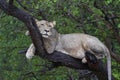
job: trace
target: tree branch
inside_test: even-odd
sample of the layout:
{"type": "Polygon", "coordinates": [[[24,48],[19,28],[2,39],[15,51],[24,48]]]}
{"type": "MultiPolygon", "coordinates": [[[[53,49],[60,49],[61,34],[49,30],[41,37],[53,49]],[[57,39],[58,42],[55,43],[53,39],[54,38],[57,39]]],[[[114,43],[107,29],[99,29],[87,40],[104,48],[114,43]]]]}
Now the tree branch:
{"type": "Polygon", "coordinates": [[[22,4],[20,0],[16,0],[21,7],[26,10],[30,12],[34,12],[34,10],[30,9],[29,9],[25,6],[22,4]]]}
{"type": "Polygon", "coordinates": [[[114,53],[113,49],[112,51],[113,47],[112,45],[111,42],[112,44],[111,39],[110,40],[109,38],[105,40],[106,45],[108,48],[113,59],[120,64],[120,56],[114,53]]]}

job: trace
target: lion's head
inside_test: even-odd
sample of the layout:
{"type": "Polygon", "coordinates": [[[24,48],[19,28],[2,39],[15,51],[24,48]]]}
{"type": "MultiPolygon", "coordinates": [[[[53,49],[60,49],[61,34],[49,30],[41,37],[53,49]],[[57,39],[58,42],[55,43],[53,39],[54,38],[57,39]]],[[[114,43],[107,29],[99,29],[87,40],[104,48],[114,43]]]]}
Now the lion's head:
{"type": "MultiPolygon", "coordinates": [[[[37,25],[39,29],[41,34],[42,34],[42,37],[47,38],[52,35],[52,30],[56,24],[56,22],[54,20],[53,22],[49,22],[45,20],[40,20],[42,21],[35,20],[37,25]]],[[[29,35],[29,32],[27,30],[26,35],[29,35]]]]}

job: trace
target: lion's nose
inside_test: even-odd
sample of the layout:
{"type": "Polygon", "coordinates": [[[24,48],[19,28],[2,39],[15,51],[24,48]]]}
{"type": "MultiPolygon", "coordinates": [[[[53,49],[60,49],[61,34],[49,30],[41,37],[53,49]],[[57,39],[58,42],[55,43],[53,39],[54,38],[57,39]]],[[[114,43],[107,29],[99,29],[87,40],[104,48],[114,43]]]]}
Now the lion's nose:
{"type": "Polygon", "coordinates": [[[49,30],[44,30],[45,32],[49,32],[49,30]]]}

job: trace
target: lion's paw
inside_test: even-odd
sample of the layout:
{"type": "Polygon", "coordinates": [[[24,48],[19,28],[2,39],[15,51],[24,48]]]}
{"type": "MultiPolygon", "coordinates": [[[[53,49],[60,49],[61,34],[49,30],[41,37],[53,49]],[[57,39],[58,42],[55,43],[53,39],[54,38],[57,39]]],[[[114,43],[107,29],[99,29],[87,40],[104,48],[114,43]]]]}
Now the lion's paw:
{"type": "Polygon", "coordinates": [[[35,54],[31,52],[27,52],[26,55],[27,60],[28,59],[32,59],[32,58],[34,55],[35,54]]]}

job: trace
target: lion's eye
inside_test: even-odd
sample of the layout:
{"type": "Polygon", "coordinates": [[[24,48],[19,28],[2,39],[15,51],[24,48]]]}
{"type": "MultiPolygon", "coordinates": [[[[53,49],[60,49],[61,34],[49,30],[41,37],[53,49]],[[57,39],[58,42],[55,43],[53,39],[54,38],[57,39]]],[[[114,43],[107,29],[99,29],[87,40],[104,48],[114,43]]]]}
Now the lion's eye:
{"type": "Polygon", "coordinates": [[[44,24],[40,24],[43,26],[44,26],[44,24]]]}
{"type": "Polygon", "coordinates": [[[51,25],[48,25],[48,27],[51,27],[51,25]]]}

